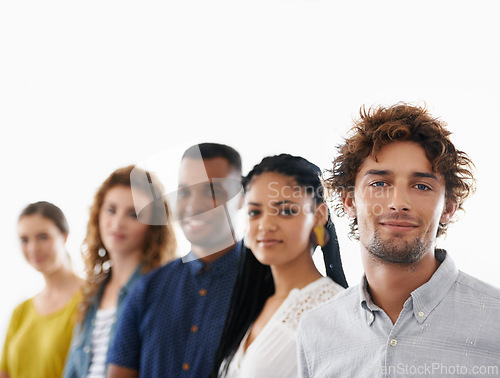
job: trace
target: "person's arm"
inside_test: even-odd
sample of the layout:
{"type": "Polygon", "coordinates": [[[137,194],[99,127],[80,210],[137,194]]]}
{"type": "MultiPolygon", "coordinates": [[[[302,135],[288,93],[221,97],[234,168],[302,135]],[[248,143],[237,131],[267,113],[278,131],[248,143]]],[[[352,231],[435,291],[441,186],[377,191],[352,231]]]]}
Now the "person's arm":
{"type": "Polygon", "coordinates": [[[20,306],[16,307],[12,313],[5,337],[1,355],[0,358],[0,378],[10,378],[8,371],[12,369],[10,367],[9,369],[8,352],[9,347],[11,340],[14,336],[18,329],[22,321],[19,314],[20,310],[20,306]]]}
{"type": "MultiPolygon", "coordinates": [[[[108,367],[107,378],[138,378],[140,373],[136,370],[131,369],[119,366],[113,364],[109,364],[108,367]]],[[[5,378],[1,376],[0,376],[0,378],[5,378]]],[[[9,377],[4,377],[7,378],[9,377]]]]}

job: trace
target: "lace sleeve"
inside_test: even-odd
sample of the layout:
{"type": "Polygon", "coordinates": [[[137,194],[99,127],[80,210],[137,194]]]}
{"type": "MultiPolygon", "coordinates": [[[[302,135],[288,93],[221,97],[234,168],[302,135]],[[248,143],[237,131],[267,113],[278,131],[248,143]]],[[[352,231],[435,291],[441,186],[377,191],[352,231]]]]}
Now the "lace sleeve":
{"type": "Polygon", "coordinates": [[[300,319],[303,314],[322,303],[327,301],[344,289],[329,278],[321,278],[301,290],[295,289],[289,294],[293,296],[291,303],[281,315],[279,321],[293,331],[297,330],[300,319]]]}

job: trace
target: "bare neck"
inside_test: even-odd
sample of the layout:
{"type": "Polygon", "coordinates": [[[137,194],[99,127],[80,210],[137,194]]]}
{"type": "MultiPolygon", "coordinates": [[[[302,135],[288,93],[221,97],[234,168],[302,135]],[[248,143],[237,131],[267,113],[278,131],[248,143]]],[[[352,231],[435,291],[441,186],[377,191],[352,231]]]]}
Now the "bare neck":
{"type": "Polygon", "coordinates": [[[432,276],[439,266],[439,261],[434,257],[434,252],[430,252],[426,254],[416,263],[409,265],[405,265],[381,262],[364,250],[362,257],[365,272],[369,291],[372,299],[375,304],[384,310],[394,324],[403,308],[404,304],[414,290],[426,283],[432,276]]]}
{"type": "Polygon", "coordinates": [[[128,281],[140,263],[140,253],[128,256],[116,258],[112,260],[112,272],[110,280],[108,286],[120,288],[124,286],[128,281]]]}
{"type": "Polygon", "coordinates": [[[312,282],[322,277],[321,273],[318,271],[310,254],[302,254],[299,258],[287,264],[279,265],[271,265],[271,269],[275,287],[275,297],[279,297],[286,298],[291,290],[295,288],[301,289],[303,288],[312,282]]]}
{"type": "Polygon", "coordinates": [[[84,281],[76,275],[71,268],[69,261],[68,261],[56,270],[48,274],[44,274],[44,278],[46,285],[44,289],[45,294],[49,296],[58,295],[62,293],[70,292],[73,293],[81,284],[84,281]]]}

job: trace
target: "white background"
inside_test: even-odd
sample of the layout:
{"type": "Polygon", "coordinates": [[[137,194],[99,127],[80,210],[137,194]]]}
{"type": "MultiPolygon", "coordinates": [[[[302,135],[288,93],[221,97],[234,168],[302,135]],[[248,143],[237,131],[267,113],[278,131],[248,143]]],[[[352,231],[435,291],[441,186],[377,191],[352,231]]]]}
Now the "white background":
{"type": "MultiPolygon", "coordinates": [[[[500,84],[500,25],[494,1],[257,1],[115,1],[93,1],[5,1],[0,4],[0,100],[2,199],[0,269],[0,336],[2,340],[13,306],[43,288],[43,278],[23,261],[17,238],[17,217],[22,208],[32,201],[47,200],[59,205],[69,218],[71,232],[67,246],[77,268],[81,269],[79,247],[84,236],[89,207],[97,187],[115,168],[143,161],[156,154],[185,143],[211,141],[230,144],[242,153],[245,173],[264,156],[284,152],[302,155],[325,169],[362,105],[390,105],[400,100],[427,105],[433,114],[448,122],[455,144],[470,155],[477,167],[478,193],[464,205],[467,211],[439,244],[449,250],[460,269],[499,287],[500,252],[496,242],[500,206],[497,199],[500,84]]],[[[350,284],[357,284],[362,274],[357,243],[347,240],[347,219],[336,219],[345,271],[350,284]]]]}

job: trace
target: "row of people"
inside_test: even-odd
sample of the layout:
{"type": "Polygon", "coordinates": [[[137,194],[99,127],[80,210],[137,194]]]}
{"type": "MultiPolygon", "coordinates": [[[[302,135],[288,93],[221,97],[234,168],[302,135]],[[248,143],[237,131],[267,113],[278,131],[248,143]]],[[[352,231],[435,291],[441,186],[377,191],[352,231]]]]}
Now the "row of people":
{"type": "Polygon", "coordinates": [[[459,369],[464,376],[479,376],[482,367],[490,374],[500,374],[499,328],[494,321],[500,313],[500,290],[460,272],[446,252],[436,248],[436,238],[441,236],[474,187],[470,158],[453,146],[443,122],[432,117],[425,109],[405,104],[363,110],[350,135],[340,147],[329,176],[322,181],[320,169],[305,159],[285,154],[265,158],[242,179],[243,199],[239,198],[236,182],[241,178],[241,158],[233,148],[216,144],[202,144],[185,151],[179,170],[179,187],[174,217],[164,197],[151,202],[148,192],[161,193],[161,186],[150,173],[141,171],[148,180],[132,180],[134,166],[115,171],[100,188],[91,209],[84,251],[86,279],[83,283],[72,271],[63,245],[69,230],[61,211],[48,203],[31,204],[20,216],[18,224],[23,253],[30,264],[44,275],[47,285],[41,293],[15,309],[4,344],[0,377],[45,376],[88,377],[156,377],[175,376],[282,377],[452,375],[449,369],[459,369]],[[360,241],[365,274],[360,285],[347,289],[335,231],[325,199],[333,196],[337,213],[351,218],[351,235],[360,241]],[[186,257],[173,260],[176,247],[171,221],[177,219],[192,248],[186,257]],[[236,240],[234,229],[243,201],[246,209],[245,240],[236,240]],[[324,256],[326,278],[318,272],[311,255],[319,244],[324,256]],[[38,208],[49,208],[60,215],[54,216],[38,208]],[[137,203],[151,203],[139,212],[137,203]],[[78,302],[76,327],[71,331],[78,302]]]}

